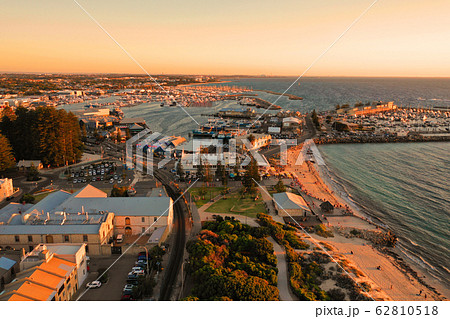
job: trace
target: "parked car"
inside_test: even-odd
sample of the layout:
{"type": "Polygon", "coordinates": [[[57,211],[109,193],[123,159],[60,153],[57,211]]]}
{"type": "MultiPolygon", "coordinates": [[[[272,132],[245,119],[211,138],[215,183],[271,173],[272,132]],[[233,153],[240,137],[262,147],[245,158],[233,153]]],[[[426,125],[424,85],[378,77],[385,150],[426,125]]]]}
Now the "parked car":
{"type": "Polygon", "coordinates": [[[145,270],[141,267],[137,266],[133,267],[131,270],[132,272],[136,272],[141,270],[145,270]]]}
{"type": "Polygon", "coordinates": [[[86,286],[87,289],[98,288],[102,286],[100,285],[102,285],[100,281],[93,281],[89,283],[86,286]]]}
{"type": "Polygon", "coordinates": [[[132,272],[138,276],[144,276],[145,274],[145,270],[141,269],[141,270],[134,271],[132,272]]]}
{"type": "Polygon", "coordinates": [[[123,234],[118,234],[116,238],[116,242],[118,243],[122,243],[123,241],[123,234]]]}
{"type": "Polygon", "coordinates": [[[132,291],[135,286],[136,285],[130,284],[126,284],[123,289],[123,291],[132,291]]]}
{"type": "Polygon", "coordinates": [[[121,299],[121,301],[129,301],[133,300],[132,296],[131,294],[127,292],[127,293],[122,294],[121,299]]]}

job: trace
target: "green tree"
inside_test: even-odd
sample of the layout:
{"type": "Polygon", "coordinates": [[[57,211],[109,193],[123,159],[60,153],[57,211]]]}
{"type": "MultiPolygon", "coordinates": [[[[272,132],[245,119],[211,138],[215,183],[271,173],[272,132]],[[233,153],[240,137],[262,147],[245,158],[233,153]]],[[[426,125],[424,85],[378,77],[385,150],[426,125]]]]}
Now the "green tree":
{"type": "Polygon", "coordinates": [[[280,179],[274,187],[274,190],[278,193],[286,192],[286,188],[281,179],[280,179]]]}
{"type": "Polygon", "coordinates": [[[38,181],[40,179],[39,174],[39,172],[37,168],[32,164],[31,165],[27,172],[27,181],[38,181]]]}
{"type": "Polygon", "coordinates": [[[181,180],[182,179],[184,178],[185,174],[183,166],[181,162],[181,160],[179,160],[177,164],[177,167],[176,172],[178,176],[179,176],[181,180]]]}
{"type": "Polygon", "coordinates": [[[0,135],[0,171],[4,171],[10,168],[14,167],[15,163],[13,155],[11,146],[7,138],[1,134],[0,135]]]}
{"type": "Polygon", "coordinates": [[[261,178],[260,177],[257,164],[255,159],[252,157],[250,162],[247,166],[245,170],[243,182],[243,185],[246,191],[253,193],[256,189],[257,182],[259,182],[261,178]]]}
{"type": "Polygon", "coordinates": [[[111,191],[111,197],[128,197],[128,191],[127,193],[128,188],[126,186],[120,187],[116,184],[115,185],[114,183],[113,188],[111,191]]]}

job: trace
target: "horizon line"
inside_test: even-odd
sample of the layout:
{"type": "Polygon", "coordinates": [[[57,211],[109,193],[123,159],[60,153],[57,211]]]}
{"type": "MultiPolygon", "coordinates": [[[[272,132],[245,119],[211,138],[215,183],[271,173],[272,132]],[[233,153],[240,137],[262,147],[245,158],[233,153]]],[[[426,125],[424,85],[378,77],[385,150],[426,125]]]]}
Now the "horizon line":
{"type": "MultiPolygon", "coordinates": [[[[44,74],[53,75],[118,75],[139,76],[146,77],[147,75],[143,73],[102,72],[47,72],[29,71],[31,72],[23,71],[0,71],[0,74],[6,75],[8,74],[15,75],[13,74],[21,75],[19,74],[40,75],[44,74]]],[[[288,78],[297,77],[298,75],[272,75],[261,74],[257,75],[245,74],[219,74],[197,73],[155,73],[154,76],[202,76],[225,77],[237,77],[260,78],[288,78]]],[[[450,76],[440,76],[418,75],[413,75],[409,76],[403,75],[308,75],[303,78],[436,78],[445,79],[450,78],[450,76]]]]}

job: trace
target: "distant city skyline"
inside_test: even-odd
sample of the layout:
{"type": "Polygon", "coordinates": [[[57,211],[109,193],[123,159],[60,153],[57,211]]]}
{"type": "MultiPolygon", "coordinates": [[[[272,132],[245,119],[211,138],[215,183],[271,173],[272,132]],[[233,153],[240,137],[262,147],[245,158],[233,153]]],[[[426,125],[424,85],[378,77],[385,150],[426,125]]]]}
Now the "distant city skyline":
{"type": "MultiPolygon", "coordinates": [[[[152,75],[177,74],[299,76],[373,1],[356,0],[334,1],[317,0],[313,2],[288,0],[277,3],[272,1],[206,1],[194,0],[179,2],[132,1],[100,0],[95,2],[80,0],[81,5],[152,75]]],[[[450,77],[450,46],[447,40],[450,29],[450,2],[442,0],[427,3],[422,1],[380,0],[305,76],[422,77],[450,77]]],[[[139,74],[143,71],[72,1],[25,1],[4,2],[0,22],[2,32],[0,39],[3,49],[0,53],[0,72],[17,73],[105,73],[139,74]]]]}

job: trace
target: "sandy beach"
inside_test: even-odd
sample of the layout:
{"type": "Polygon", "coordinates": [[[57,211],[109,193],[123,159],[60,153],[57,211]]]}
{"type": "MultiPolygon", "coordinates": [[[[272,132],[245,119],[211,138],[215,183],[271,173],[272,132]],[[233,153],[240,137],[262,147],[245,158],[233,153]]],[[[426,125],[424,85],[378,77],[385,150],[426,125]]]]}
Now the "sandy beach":
{"type": "Polygon", "coordinates": [[[423,274],[415,265],[405,265],[404,258],[395,257],[394,253],[399,255],[399,249],[389,248],[394,254],[387,254],[374,247],[372,243],[365,239],[349,236],[349,230],[354,229],[369,233],[383,232],[383,230],[360,211],[354,203],[349,200],[348,195],[334,188],[331,180],[326,171],[326,166],[320,165],[314,160],[301,163],[296,161],[301,150],[301,146],[289,149],[285,171],[294,176],[292,187],[297,189],[307,202],[312,210],[320,214],[319,204],[328,200],[335,208],[333,213],[322,217],[324,224],[333,230],[335,236],[330,238],[323,238],[319,236],[313,235],[316,240],[327,243],[335,249],[332,254],[343,255],[374,284],[372,288],[376,293],[376,298],[388,300],[439,300],[448,299],[448,292],[446,288],[441,286],[436,282],[432,282],[427,278],[425,283],[423,274]]]}

